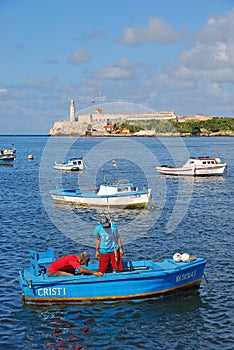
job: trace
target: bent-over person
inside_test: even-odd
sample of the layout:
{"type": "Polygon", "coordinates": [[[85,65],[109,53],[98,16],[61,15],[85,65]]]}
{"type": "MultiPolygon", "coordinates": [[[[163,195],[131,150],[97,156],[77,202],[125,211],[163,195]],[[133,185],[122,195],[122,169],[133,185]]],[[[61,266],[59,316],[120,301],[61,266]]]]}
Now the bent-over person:
{"type": "Polygon", "coordinates": [[[74,276],[75,274],[75,270],[78,269],[81,273],[88,274],[92,274],[99,277],[103,275],[101,272],[96,272],[83,267],[83,266],[80,265],[86,265],[87,267],[90,259],[90,255],[85,252],[81,252],[79,256],[72,255],[64,256],[56,260],[51,264],[48,267],[46,272],[48,277],[57,276],[74,276]]]}

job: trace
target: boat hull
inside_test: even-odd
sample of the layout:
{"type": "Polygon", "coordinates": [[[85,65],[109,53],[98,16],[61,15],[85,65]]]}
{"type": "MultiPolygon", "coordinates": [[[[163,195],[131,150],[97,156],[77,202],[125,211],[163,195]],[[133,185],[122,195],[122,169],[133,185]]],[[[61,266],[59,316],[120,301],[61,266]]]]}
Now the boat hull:
{"type": "Polygon", "coordinates": [[[167,166],[163,167],[156,167],[156,169],[160,174],[167,175],[173,175],[177,176],[179,175],[194,176],[194,172],[193,168],[186,168],[188,169],[181,168],[165,167],[167,166]]]}
{"type": "Polygon", "coordinates": [[[140,191],[137,193],[132,193],[128,194],[104,196],[98,195],[93,191],[71,190],[56,190],[51,192],[51,196],[54,201],[64,203],[82,206],[91,207],[101,207],[124,208],[145,208],[148,204],[150,200],[151,190],[144,191],[140,191]]]}
{"type": "MultiPolygon", "coordinates": [[[[179,292],[199,288],[204,270],[206,261],[202,257],[190,263],[176,263],[171,259],[166,259],[162,262],[144,261],[124,262],[125,272],[103,274],[102,278],[91,275],[81,275],[61,277],[48,277],[44,272],[37,276],[33,275],[31,270],[24,270],[20,271],[19,278],[20,286],[22,290],[23,301],[27,304],[48,303],[61,303],[70,302],[93,301],[150,298],[179,292]]],[[[89,269],[97,270],[97,264],[93,264],[89,269]]]]}
{"type": "Polygon", "coordinates": [[[167,175],[172,175],[176,176],[180,175],[185,176],[212,176],[223,175],[226,167],[226,164],[223,164],[214,166],[207,167],[209,166],[203,167],[187,167],[189,168],[183,167],[177,167],[161,166],[156,167],[156,169],[160,174],[167,175]]]}
{"type": "Polygon", "coordinates": [[[3,156],[1,157],[0,158],[0,165],[13,166],[14,160],[15,160],[14,156],[3,156]]]}
{"type": "Polygon", "coordinates": [[[56,170],[67,171],[79,171],[83,170],[83,166],[82,169],[78,166],[71,166],[59,165],[60,164],[54,166],[55,171],[56,170]]]}

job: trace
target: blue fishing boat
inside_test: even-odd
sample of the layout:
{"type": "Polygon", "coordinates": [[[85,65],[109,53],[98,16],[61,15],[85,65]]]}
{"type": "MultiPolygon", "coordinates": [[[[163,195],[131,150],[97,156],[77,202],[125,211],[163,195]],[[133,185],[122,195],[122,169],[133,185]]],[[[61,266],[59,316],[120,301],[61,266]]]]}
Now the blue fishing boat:
{"type": "MultiPolygon", "coordinates": [[[[71,276],[48,277],[46,274],[46,269],[55,259],[55,252],[52,248],[48,248],[46,252],[30,251],[30,269],[22,269],[19,273],[19,281],[22,292],[23,302],[27,304],[50,303],[60,303],[90,301],[99,301],[129,299],[149,298],[162,296],[186,290],[199,289],[206,262],[204,258],[194,258],[189,261],[176,261],[173,259],[166,259],[160,262],[155,262],[151,260],[128,261],[124,261],[124,271],[107,273],[100,277],[78,273],[77,275],[71,276]]],[[[88,267],[94,271],[98,271],[98,264],[92,264],[88,267]]]]}

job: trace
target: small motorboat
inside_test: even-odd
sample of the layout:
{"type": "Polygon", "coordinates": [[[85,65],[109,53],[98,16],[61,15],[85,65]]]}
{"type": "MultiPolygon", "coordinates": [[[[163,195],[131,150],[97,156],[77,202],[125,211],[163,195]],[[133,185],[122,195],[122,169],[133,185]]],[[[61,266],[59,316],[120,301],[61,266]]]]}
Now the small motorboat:
{"type": "Polygon", "coordinates": [[[11,156],[15,157],[16,151],[16,149],[14,148],[3,148],[5,149],[0,149],[0,155],[3,156],[11,156]]]}
{"type": "Polygon", "coordinates": [[[221,161],[220,158],[202,157],[190,157],[184,165],[178,167],[166,165],[156,166],[156,169],[158,173],[166,175],[176,175],[197,176],[204,176],[219,175],[223,175],[225,170],[227,166],[227,164],[221,161]]]}
{"type": "MultiPolygon", "coordinates": [[[[109,272],[100,277],[89,275],[79,273],[73,276],[49,277],[46,274],[46,269],[55,259],[55,252],[52,248],[48,248],[46,252],[30,251],[30,265],[29,269],[22,269],[19,273],[19,282],[22,293],[23,302],[27,304],[80,302],[85,301],[99,301],[129,299],[152,298],[176,293],[187,290],[198,289],[201,283],[206,261],[204,258],[195,258],[185,262],[172,259],[166,259],[160,262],[155,262],[151,260],[127,261],[123,262],[124,268],[124,272],[109,272]]],[[[98,264],[91,264],[88,268],[94,271],[98,271],[98,264]]]]}
{"type": "Polygon", "coordinates": [[[14,156],[4,155],[0,155],[0,165],[3,165],[12,166],[14,162],[15,158],[14,156]]]}
{"type": "Polygon", "coordinates": [[[0,165],[3,165],[12,166],[14,161],[16,157],[15,158],[16,149],[14,148],[3,148],[5,149],[0,149],[0,165]]]}
{"type": "Polygon", "coordinates": [[[58,170],[67,171],[80,171],[84,169],[84,165],[83,162],[82,157],[78,157],[80,158],[72,158],[68,160],[69,161],[63,163],[59,163],[55,162],[54,169],[58,170]]]}
{"type": "Polygon", "coordinates": [[[12,166],[13,164],[14,163],[16,150],[14,148],[10,148],[8,149],[0,149],[0,165],[3,165],[12,166]]]}
{"type": "Polygon", "coordinates": [[[149,203],[151,196],[151,189],[144,188],[141,190],[131,182],[128,180],[117,180],[112,182],[108,183],[101,184],[97,190],[73,189],[58,189],[50,191],[51,197],[57,202],[61,202],[69,204],[72,204],[89,207],[102,207],[125,208],[145,208],[149,203]]]}

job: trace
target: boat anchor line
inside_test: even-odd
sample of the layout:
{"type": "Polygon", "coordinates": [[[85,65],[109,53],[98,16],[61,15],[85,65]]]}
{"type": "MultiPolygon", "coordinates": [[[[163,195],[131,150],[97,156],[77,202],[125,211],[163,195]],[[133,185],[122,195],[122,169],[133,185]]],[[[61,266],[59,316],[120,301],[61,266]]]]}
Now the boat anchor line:
{"type": "Polygon", "coordinates": [[[212,292],[212,288],[210,283],[209,282],[205,273],[203,273],[204,278],[206,282],[210,292],[212,292]]]}
{"type": "Polygon", "coordinates": [[[157,207],[154,202],[152,196],[152,195],[151,193],[149,199],[149,203],[147,207],[147,208],[152,210],[153,209],[159,210],[163,210],[163,208],[157,207]]]}

